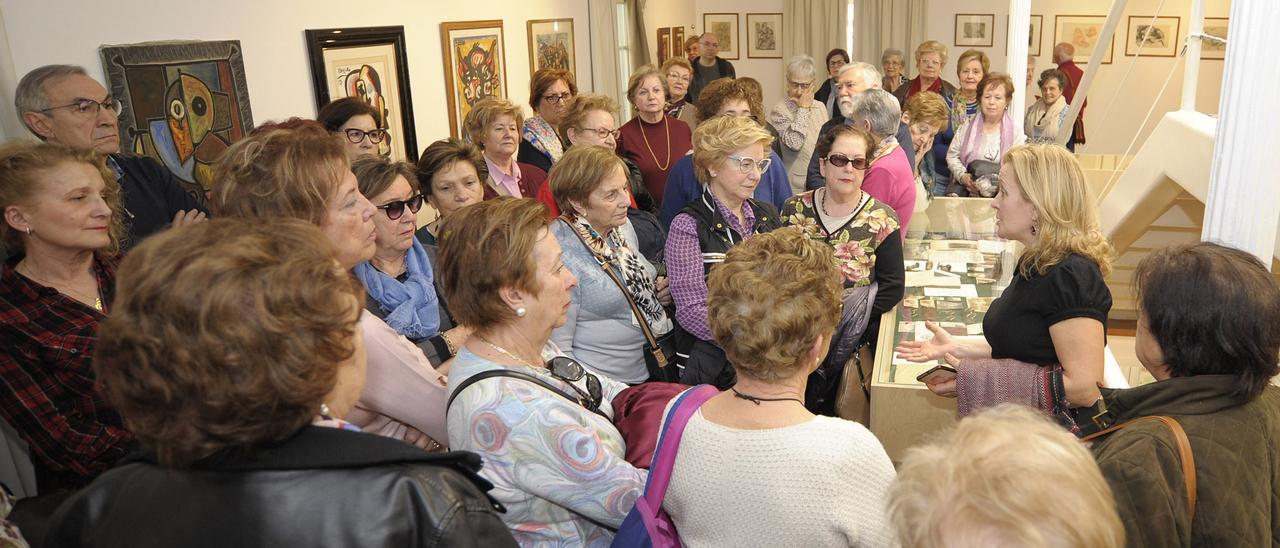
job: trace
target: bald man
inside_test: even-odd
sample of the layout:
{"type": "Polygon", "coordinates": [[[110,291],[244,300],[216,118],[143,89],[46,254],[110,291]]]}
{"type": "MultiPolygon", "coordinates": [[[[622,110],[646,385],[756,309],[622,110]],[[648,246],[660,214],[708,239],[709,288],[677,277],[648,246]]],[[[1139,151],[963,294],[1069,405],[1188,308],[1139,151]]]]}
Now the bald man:
{"type": "Polygon", "coordinates": [[[699,37],[699,57],[692,63],[694,68],[693,78],[687,93],[689,102],[696,102],[699,93],[708,83],[721,78],[736,78],[736,72],[732,63],[718,56],[720,44],[718,38],[715,34],[708,32],[699,37]]]}
{"type": "MultiPolygon", "coordinates": [[[[1064,82],[1063,94],[1069,105],[1073,100],[1077,89],[1083,78],[1083,70],[1074,63],[1075,48],[1069,43],[1064,42],[1056,45],[1053,51],[1054,61],[1058,67],[1067,77],[1068,81],[1064,82]]],[[[1072,130],[1072,134],[1067,143],[1067,148],[1073,151],[1076,143],[1085,144],[1085,139],[1083,118],[1087,102],[1087,98],[1079,111],[1077,121],[1072,130]]]]}

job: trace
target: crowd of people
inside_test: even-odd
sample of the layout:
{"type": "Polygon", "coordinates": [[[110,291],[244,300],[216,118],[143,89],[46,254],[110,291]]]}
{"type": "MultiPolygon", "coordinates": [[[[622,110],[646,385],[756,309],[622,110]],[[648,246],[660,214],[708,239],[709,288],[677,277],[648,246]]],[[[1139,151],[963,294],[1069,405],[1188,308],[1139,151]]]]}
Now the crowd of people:
{"type": "Polygon", "coordinates": [[[390,137],[377,111],[355,97],[332,101],[316,115],[262,124],[222,153],[207,194],[188,193],[159,162],[120,151],[117,101],[81,67],[52,65],[30,71],[17,86],[15,106],[36,139],[0,144],[0,238],[7,256],[0,277],[0,414],[28,445],[40,494],[17,501],[0,539],[39,545],[608,546],[656,476],[670,481],[658,502],[686,545],[1073,546],[1267,545],[1280,537],[1280,387],[1280,288],[1256,257],[1210,242],[1157,250],[1136,268],[1137,357],[1157,382],[1132,389],[1110,389],[1102,382],[1112,256],[1076,157],[1056,141],[1083,142],[1083,126],[1062,127],[1079,75],[1069,44],[1061,44],[1017,135],[1009,107],[1016,85],[978,50],[959,55],[955,85],[942,76],[949,51],[935,40],[918,45],[910,78],[903,51],[885,50],[880,69],[834,48],[822,70],[803,54],[785,63],[786,99],[766,110],[759,81],[738,75],[711,33],[689,39],[684,56],[633,70],[625,94],[636,116],[621,123],[615,99],[581,92],[572,72],[544,68],[532,74],[527,106],[496,97],[477,101],[463,122],[464,138],[435,140],[413,165],[388,159],[390,137]],[[989,307],[981,339],[959,340],[930,322],[931,339],[875,349],[881,315],[904,299],[903,243],[913,214],[933,195],[991,197],[999,236],[1023,244],[1013,282],[989,307]],[[938,396],[961,397],[964,417],[952,431],[909,452],[898,468],[866,425],[837,417],[837,393],[859,347],[918,361],[946,360],[957,375],[926,383],[938,396]],[[661,412],[698,384],[715,388],[673,436],[661,412]],[[992,384],[998,393],[1048,392],[1038,400],[964,397],[992,384]],[[654,450],[666,442],[680,450],[661,474],[654,450]],[[416,215],[429,203],[435,219],[420,227],[416,215]]]}

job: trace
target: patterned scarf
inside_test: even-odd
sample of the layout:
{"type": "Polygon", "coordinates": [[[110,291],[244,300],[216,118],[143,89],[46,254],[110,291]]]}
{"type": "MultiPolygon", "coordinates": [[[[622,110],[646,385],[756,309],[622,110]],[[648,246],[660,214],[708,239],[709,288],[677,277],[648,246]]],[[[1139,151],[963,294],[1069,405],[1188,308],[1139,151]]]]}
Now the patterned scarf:
{"type": "MultiPolygon", "coordinates": [[[[961,131],[965,132],[961,147],[960,159],[965,166],[975,159],[982,139],[981,135],[985,124],[985,116],[980,109],[967,123],[967,127],[957,130],[957,134],[961,131]]],[[[1008,151],[1014,142],[1013,121],[1007,108],[1001,119],[1000,144],[1000,150],[1001,154],[1008,151]]]]}
{"type": "Polygon", "coordinates": [[[541,152],[550,158],[553,163],[559,160],[564,154],[563,146],[554,128],[542,117],[535,115],[525,121],[522,136],[541,152]]]}
{"type": "Polygon", "coordinates": [[[405,264],[408,277],[404,283],[379,271],[366,260],[352,270],[370,294],[388,314],[385,322],[398,333],[413,341],[421,340],[436,335],[439,329],[439,304],[433,283],[433,273],[425,249],[415,237],[406,255],[405,264]]]}
{"type": "Polygon", "coordinates": [[[603,237],[594,230],[583,216],[569,214],[572,226],[586,243],[590,251],[607,261],[621,271],[623,281],[629,293],[644,316],[655,336],[663,335],[672,329],[672,324],[657,299],[654,280],[649,277],[641,262],[638,254],[631,248],[621,233],[621,228],[615,228],[603,237]]]}

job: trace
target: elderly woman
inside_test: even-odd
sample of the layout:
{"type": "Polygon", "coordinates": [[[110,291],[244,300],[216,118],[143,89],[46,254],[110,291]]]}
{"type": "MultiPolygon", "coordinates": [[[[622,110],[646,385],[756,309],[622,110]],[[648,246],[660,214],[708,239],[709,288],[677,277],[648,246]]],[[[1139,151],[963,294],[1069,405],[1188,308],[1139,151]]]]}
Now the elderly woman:
{"type": "Polygon", "coordinates": [[[903,107],[903,120],[908,126],[908,130],[915,150],[920,152],[915,155],[915,163],[911,169],[919,184],[915,212],[920,214],[927,206],[929,197],[935,195],[935,164],[936,156],[930,152],[935,139],[943,129],[947,128],[949,121],[949,110],[944,98],[934,92],[922,92],[912,97],[903,107]]]}
{"type": "Polygon", "coordinates": [[[661,71],[667,85],[667,98],[666,115],[683,121],[691,127],[697,125],[697,114],[696,107],[689,99],[687,95],[693,72],[693,67],[689,60],[679,56],[670,58],[662,64],[661,71]]]}
{"type": "Polygon", "coordinates": [[[782,225],[773,204],[751,198],[770,162],[766,155],[773,138],[760,125],[743,116],[717,116],[700,125],[695,133],[693,160],[700,180],[707,181],[699,198],[689,203],[671,222],[665,255],[678,324],[696,339],[686,354],[689,358],[681,375],[681,382],[687,384],[713,384],[722,389],[733,385],[735,374],[726,361],[725,354],[713,338],[708,319],[707,275],[717,265],[732,246],[759,233],[771,231],[782,225]]]}
{"type": "Polygon", "coordinates": [[[630,77],[626,95],[638,115],[623,125],[617,138],[617,153],[634,163],[641,171],[646,189],[660,208],[669,174],[674,163],[687,154],[691,147],[691,130],[687,124],[666,114],[666,100],[664,79],[662,73],[652,65],[645,65],[636,70],[630,77]]]}
{"type": "Polygon", "coordinates": [[[355,543],[365,546],[514,544],[483,491],[489,486],[475,474],[481,462],[471,454],[431,455],[392,440],[361,433],[342,419],[360,396],[366,368],[358,322],[363,298],[347,272],[334,261],[333,249],[319,229],[302,220],[282,219],[222,219],[164,232],[135,249],[122,265],[116,310],[102,326],[95,367],[106,397],[122,412],[144,449],[65,502],[53,518],[48,546],[122,545],[315,546],[355,543]],[[342,504],[316,504],[341,492],[342,504]]]}
{"type": "Polygon", "coordinates": [[[468,139],[482,150],[487,174],[484,199],[505,196],[533,198],[546,179],[546,172],[538,167],[517,161],[517,152],[521,138],[519,133],[524,118],[520,108],[506,99],[488,98],[477,103],[465,119],[464,126],[468,139]]]}
{"type": "Polygon", "coordinates": [[[947,166],[947,152],[956,135],[957,130],[978,113],[979,107],[978,84],[987,76],[990,62],[988,56],[982,51],[971,49],[960,54],[957,63],[957,73],[959,85],[953,94],[943,96],[949,111],[948,123],[937,135],[932,145],[934,173],[934,186],[930,188],[930,195],[942,196],[946,194],[946,189],[953,179],[950,170],[947,166]]]}
{"type": "Polygon", "coordinates": [[[363,155],[382,155],[390,152],[390,135],[386,129],[377,125],[382,116],[366,101],[356,97],[347,97],[326,103],[318,112],[317,119],[327,130],[339,136],[350,162],[363,155]]]}
{"type": "Polygon", "coordinates": [[[356,265],[353,272],[367,290],[365,309],[383,320],[398,333],[418,345],[432,365],[445,371],[442,364],[451,357],[454,349],[465,340],[469,332],[465,327],[456,326],[444,298],[434,280],[437,260],[435,247],[426,247],[415,238],[416,214],[424,201],[417,189],[417,172],[411,164],[369,157],[357,160],[352,166],[360,191],[379,211],[373,218],[375,229],[375,250],[372,258],[356,265]]]}
{"type": "Polygon", "coordinates": [[[95,390],[91,362],[97,337],[96,330],[112,307],[115,257],[123,234],[119,188],[102,155],[91,151],[79,151],[50,143],[14,142],[0,147],[0,208],[4,213],[0,237],[11,254],[0,272],[0,340],[5,341],[0,356],[0,414],[28,444],[40,492],[84,486],[122,457],[133,437],[112,405],[95,390]]]}
{"type": "Polygon", "coordinates": [[[1015,89],[1013,83],[1008,75],[1001,73],[991,73],[980,82],[977,88],[980,104],[980,110],[956,131],[956,137],[948,147],[946,160],[952,179],[946,191],[947,195],[994,197],[997,191],[1001,157],[1013,146],[1025,142],[1025,135],[1014,133],[1012,115],[1007,111],[1015,89]]]}
{"type": "Polygon", "coordinates": [[[487,177],[487,167],[482,155],[476,147],[459,139],[449,138],[434,142],[424,150],[418,161],[416,172],[417,183],[426,200],[437,212],[437,218],[416,231],[416,238],[425,245],[434,247],[439,236],[439,227],[442,221],[458,209],[482,201],[484,193],[484,181],[487,177]]]}
{"type": "Polygon", "coordinates": [[[665,276],[659,278],[655,267],[639,254],[635,232],[627,216],[629,197],[625,165],[612,151],[599,147],[574,147],[551,173],[550,184],[563,216],[550,227],[564,254],[562,261],[580,282],[572,291],[572,300],[565,323],[553,332],[552,339],[568,357],[577,359],[598,373],[628,384],[638,384],[650,378],[644,355],[646,342],[671,332],[672,323],[662,306],[671,302],[665,276]]]}
{"type": "MultiPolygon", "coordinates": [[[[990,206],[996,210],[997,236],[1022,243],[1024,247],[1010,285],[991,304],[983,322],[984,339],[958,342],[931,321],[926,324],[934,336],[928,340],[902,342],[895,351],[909,361],[997,358],[1006,358],[1050,368],[1054,376],[1061,375],[1067,408],[1093,407],[1100,398],[1099,386],[1103,379],[1106,318],[1113,300],[1103,278],[1110,270],[1111,245],[1100,231],[1096,206],[1087,189],[1082,168],[1074,156],[1062,147],[1047,145],[1021,145],[1007,152],[1000,170],[999,192],[990,206]]],[[[930,391],[954,398],[956,379],[929,384],[930,391]]],[[[965,372],[966,363],[957,363],[961,379],[978,379],[984,371],[965,372]]]]}
{"type": "Polygon", "coordinates": [[[904,66],[904,55],[902,51],[895,48],[888,48],[883,51],[881,58],[881,71],[883,75],[881,89],[888,90],[896,90],[907,82],[907,79],[903,72],[904,66]]]}
{"type": "Polygon", "coordinates": [[[1107,409],[1102,427],[1112,423],[1124,426],[1094,443],[1092,450],[1116,494],[1119,512],[1132,546],[1267,546],[1280,536],[1275,510],[1280,507],[1280,460],[1275,457],[1280,433],[1280,389],[1267,383],[1280,372],[1280,288],[1263,263],[1251,254],[1212,243],[1197,243],[1158,250],[1139,263],[1133,278],[1138,307],[1136,357],[1157,382],[1125,390],[1103,390],[1107,409]],[[1194,460],[1196,506],[1190,508],[1179,445],[1169,426],[1143,418],[1170,416],[1186,434],[1194,460]]]}
{"type": "Polygon", "coordinates": [[[1119,548],[1124,546],[1125,532],[1118,518],[1112,492],[1087,450],[1077,439],[1026,407],[1007,404],[962,420],[955,428],[907,453],[889,494],[888,509],[900,545],[918,548],[954,548],[974,546],[1031,546],[1073,548],[1119,548]]]}
{"type": "Polygon", "coordinates": [[[807,168],[823,124],[829,119],[828,112],[824,105],[814,100],[816,69],[813,59],[805,54],[792,59],[786,67],[787,89],[787,98],[775,106],[768,116],[768,121],[781,142],[781,160],[787,171],[793,195],[804,191],[807,168]]]}
{"type": "Polygon", "coordinates": [[[529,103],[536,114],[524,121],[518,156],[518,162],[535,166],[546,172],[550,170],[553,163],[563,156],[564,149],[556,129],[560,123],[568,101],[577,94],[578,90],[572,73],[559,69],[540,69],[531,76],[529,103]]]}
{"type": "Polygon", "coordinates": [[[691,36],[684,40],[684,51],[688,59],[691,63],[697,59],[700,55],[699,44],[700,36],[691,36]]]}
{"type": "MultiPolygon", "coordinates": [[[[264,219],[298,218],[319,226],[334,249],[338,263],[347,270],[375,256],[377,231],[373,216],[379,211],[360,193],[356,179],[339,144],[327,136],[319,125],[308,121],[291,120],[261,127],[252,135],[232,145],[218,165],[211,203],[218,216],[264,219]]],[[[428,449],[440,449],[447,436],[444,419],[445,377],[438,373],[420,349],[377,316],[367,312],[358,318],[368,364],[367,380],[349,420],[367,431],[391,437],[428,449]]]]}
{"type": "Polygon", "coordinates": [[[1050,144],[1055,143],[1066,116],[1068,105],[1063,94],[1063,84],[1066,80],[1066,76],[1059,69],[1049,69],[1041,72],[1038,84],[1042,96],[1028,109],[1024,123],[1024,130],[1029,143],[1043,143],[1050,144]]]}
{"type": "Polygon", "coordinates": [[[888,546],[894,543],[884,503],[895,470],[879,441],[862,425],[836,418],[815,416],[801,404],[807,380],[823,357],[839,316],[831,305],[840,297],[839,273],[828,248],[795,230],[785,229],[757,236],[729,250],[724,260],[709,276],[711,328],[731,361],[738,380],[733,387],[706,401],[685,427],[663,505],[679,531],[683,546],[888,546]]]}
{"type": "Polygon", "coordinates": [[[850,63],[850,57],[844,49],[838,48],[829,51],[825,58],[829,78],[825,80],[815,93],[815,100],[823,103],[828,111],[828,118],[836,118],[841,116],[837,101],[838,97],[837,80],[842,67],[850,63]]]}
{"type": "Polygon", "coordinates": [[[956,87],[941,78],[941,72],[947,61],[948,51],[946,46],[936,40],[928,40],[918,45],[914,52],[914,56],[917,72],[917,76],[899,86],[892,92],[898,99],[900,104],[904,104],[915,94],[924,91],[932,91],[944,96],[954,93],[956,87]]]}
{"type": "Polygon", "coordinates": [[[522,546],[607,546],[644,486],[647,474],[625,461],[625,442],[611,421],[613,398],[627,385],[592,373],[548,343],[554,329],[565,324],[577,279],[564,263],[559,243],[551,233],[545,207],[531,200],[498,199],[466,208],[450,218],[442,243],[442,281],[447,293],[455,300],[455,317],[475,330],[455,359],[450,378],[449,439],[453,448],[478,453],[487,463],[481,475],[494,483],[493,496],[507,508],[503,518],[522,546]]]}

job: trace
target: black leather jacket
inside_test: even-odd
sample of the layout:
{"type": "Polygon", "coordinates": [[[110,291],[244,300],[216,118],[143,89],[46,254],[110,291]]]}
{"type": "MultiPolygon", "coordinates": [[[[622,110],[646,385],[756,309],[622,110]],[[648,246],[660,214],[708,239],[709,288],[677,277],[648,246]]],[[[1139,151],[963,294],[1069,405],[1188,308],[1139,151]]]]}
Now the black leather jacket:
{"type": "Polygon", "coordinates": [[[503,508],[484,493],[493,486],[476,474],[482,464],[478,455],[466,452],[430,454],[393,439],[363,433],[309,426],[282,444],[247,455],[227,457],[214,464],[186,470],[165,468],[142,456],[130,456],[66,502],[56,511],[44,546],[207,546],[268,547],[291,546],[322,547],[517,546],[498,514],[503,508]]]}

